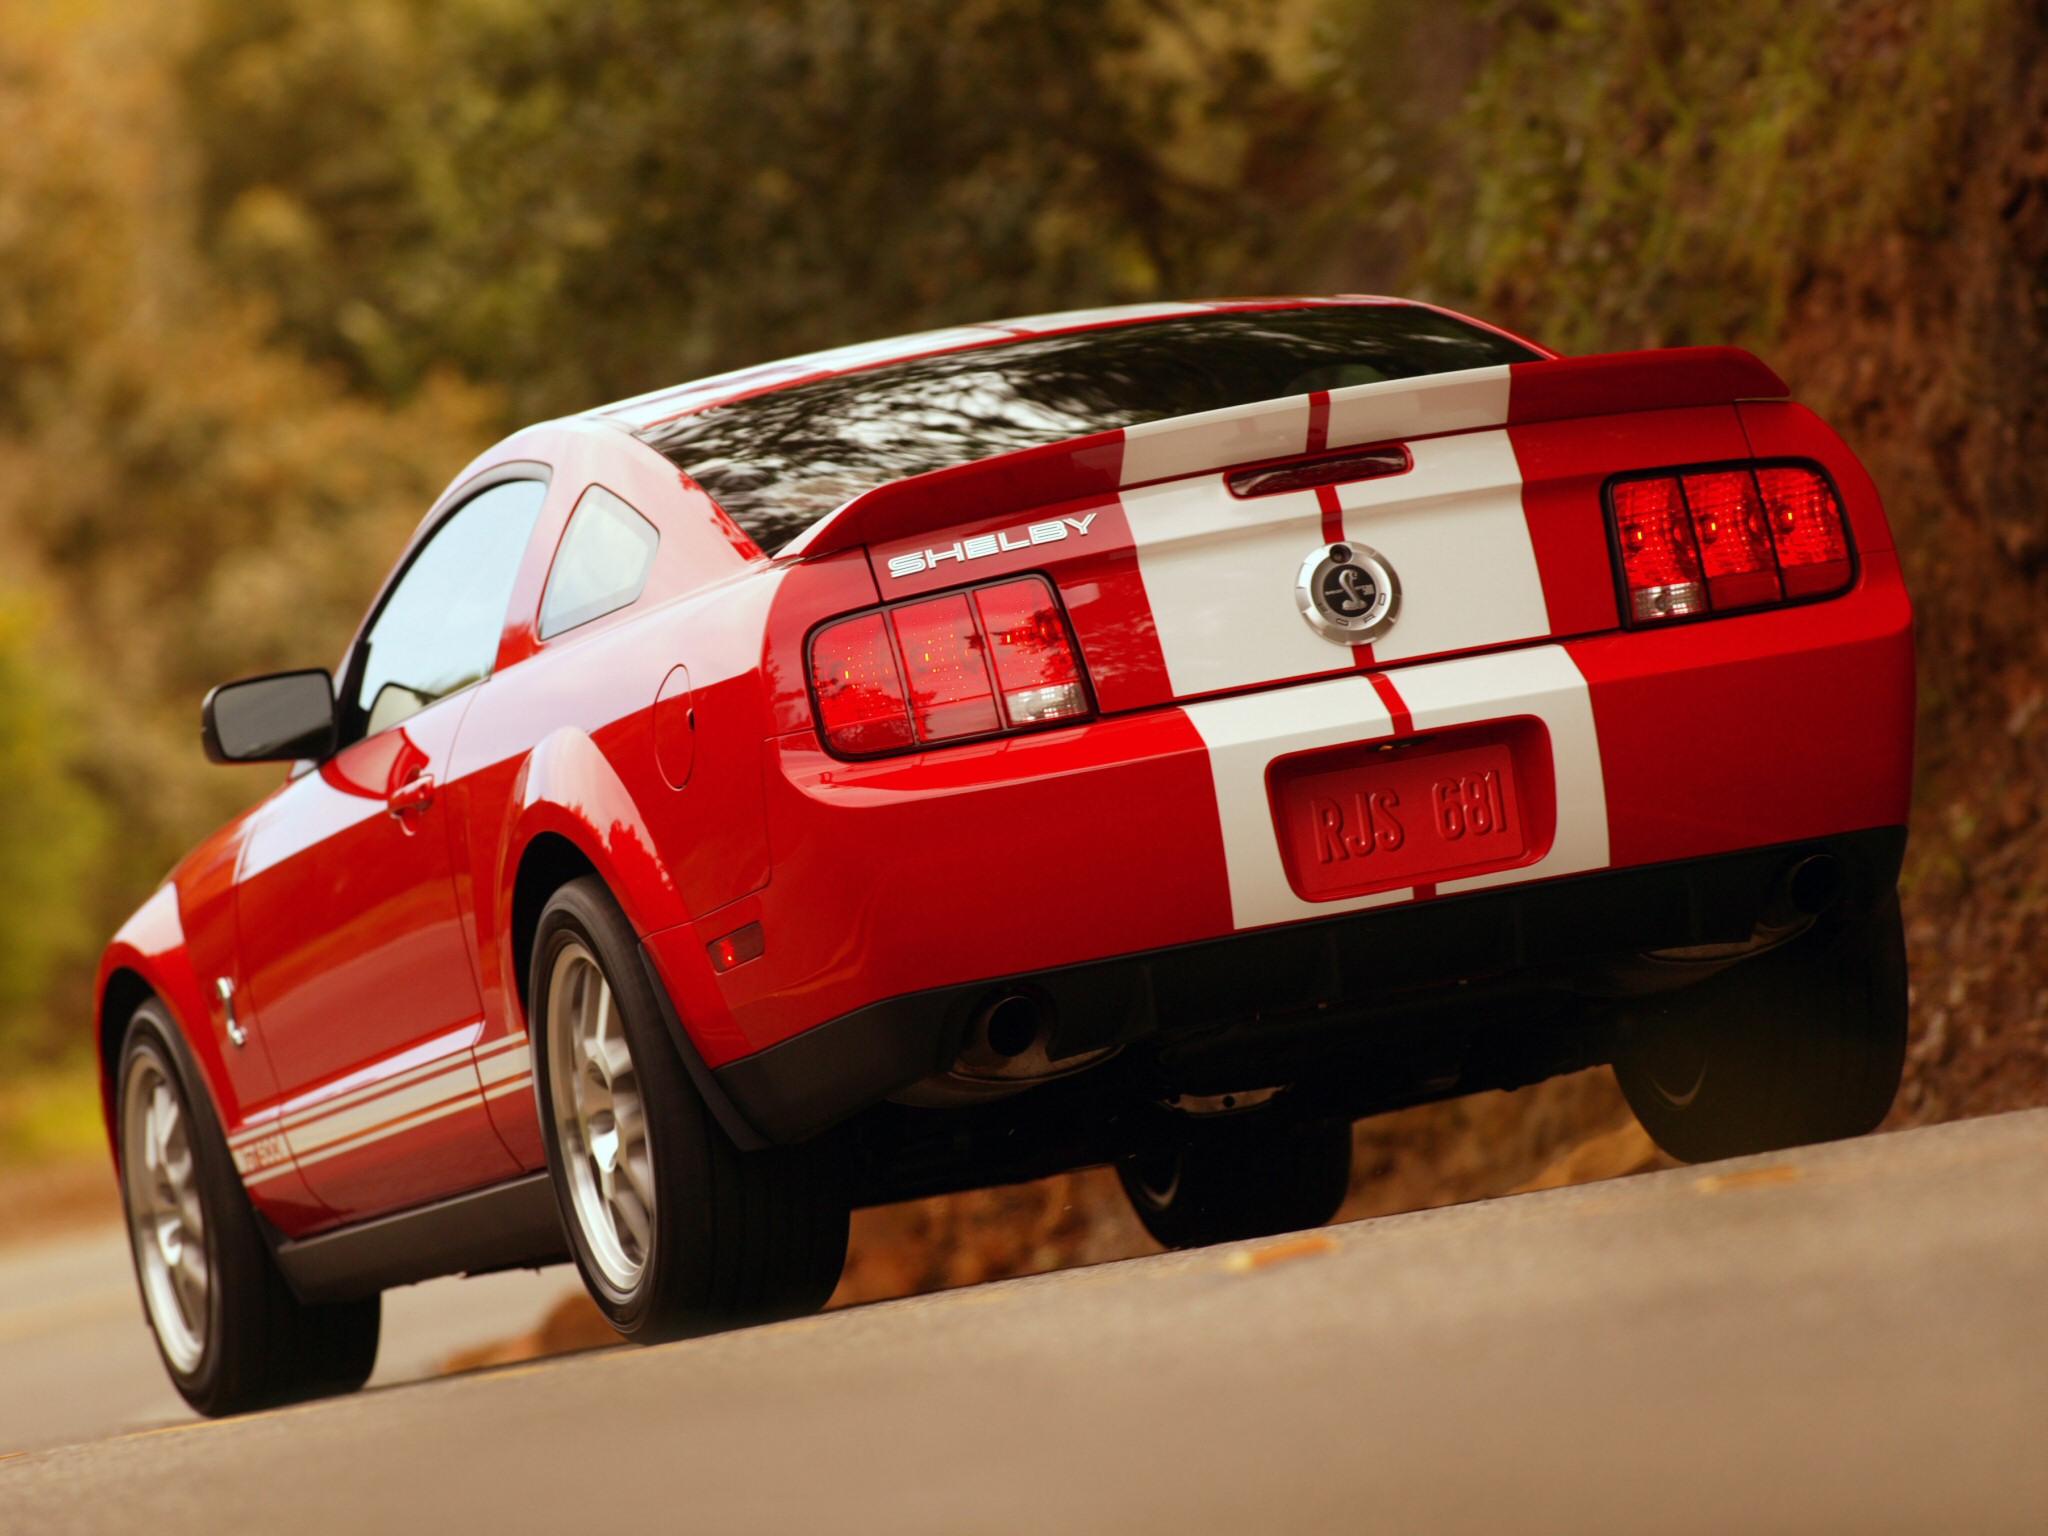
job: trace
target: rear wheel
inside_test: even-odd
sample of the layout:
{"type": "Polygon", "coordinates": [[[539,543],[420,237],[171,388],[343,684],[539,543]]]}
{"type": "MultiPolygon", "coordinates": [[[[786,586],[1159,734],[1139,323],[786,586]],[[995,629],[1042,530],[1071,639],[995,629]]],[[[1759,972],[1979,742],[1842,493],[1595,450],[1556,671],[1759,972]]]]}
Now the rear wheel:
{"type": "Polygon", "coordinates": [[[1256,1112],[1190,1125],[1183,1136],[1124,1159],[1118,1166],[1120,1181],[1146,1231],[1166,1247],[1186,1248],[1319,1226],[1333,1218],[1349,1188],[1352,1142],[1350,1124],[1343,1122],[1274,1120],[1256,1112]]]}
{"type": "Polygon", "coordinates": [[[614,1328],[639,1343],[813,1311],[830,1296],[844,1263],[849,1215],[828,1163],[812,1148],[740,1152],[705,1108],[669,1036],[630,924],[600,880],[588,876],[564,886],[545,907],[537,928],[530,985],[549,1164],[570,1242],[586,1287],[614,1328]]]}
{"type": "Polygon", "coordinates": [[[1888,1112],[1900,1083],[1907,1041],[1908,997],[1902,918],[1895,891],[1865,914],[1825,913],[1801,938],[1643,1007],[1617,1040],[1615,1073],[1639,1120],[1658,1145],[1675,1158],[1698,1162],[1853,1136],[1873,1130],[1888,1112]]]}
{"type": "Polygon", "coordinates": [[[147,1317],[172,1383],[196,1411],[216,1416],[356,1390],[368,1377],[375,1362],[380,1332],[380,1297],[311,1307],[298,1301],[275,1263],[180,1036],[161,1006],[152,1000],[136,1010],[122,1048],[117,1106],[122,1187],[134,1263],[147,1317]]]}

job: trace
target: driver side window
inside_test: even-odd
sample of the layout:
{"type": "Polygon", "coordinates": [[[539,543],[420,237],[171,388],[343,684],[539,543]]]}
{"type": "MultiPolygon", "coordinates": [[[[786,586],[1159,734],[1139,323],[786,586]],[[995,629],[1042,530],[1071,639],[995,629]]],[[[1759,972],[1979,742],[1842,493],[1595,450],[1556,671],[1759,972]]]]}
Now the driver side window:
{"type": "Polygon", "coordinates": [[[368,631],[358,662],[352,714],[365,737],[390,728],[436,701],[485,679],[494,663],[516,576],[547,490],[545,481],[520,480],[501,483],[479,493],[443,522],[404,572],[368,631]]]}

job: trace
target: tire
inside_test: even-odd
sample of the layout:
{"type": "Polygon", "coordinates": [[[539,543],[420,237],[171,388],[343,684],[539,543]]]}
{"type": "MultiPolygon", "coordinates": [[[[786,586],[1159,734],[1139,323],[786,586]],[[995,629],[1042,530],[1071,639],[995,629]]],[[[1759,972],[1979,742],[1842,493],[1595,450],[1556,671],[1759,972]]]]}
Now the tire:
{"type": "Polygon", "coordinates": [[[647,1343],[814,1311],[831,1295],[844,1265],[849,1211],[830,1164],[812,1147],[741,1153],[707,1111],[669,1035],[632,927],[602,882],[587,876],[563,886],[544,908],[537,926],[529,983],[538,1093],[549,1168],[573,1255],[591,1297],[615,1329],[632,1341],[647,1343]]]}
{"type": "Polygon", "coordinates": [[[1617,1042],[1615,1069],[1623,1091],[1645,1130],[1665,1152],[1683,1161],[1701,1162],[1865,1134],[1884,1120],[1900,1085],[1907,1041],[1908,999],[1903,925],[1897,893],[1893,891],[1865,914],[1828,913],[1800,938],[1653,1003],[1626,1023],[1617,1042]]]}
{"type": "Polygon", "coordinates": [[[1351,1127],[1347,1122],[1268,1120],[1262,1113],[1254,1113],[1190,1127],[1187,1135],[1119,1162],[1119,1179],[1141,1223],[1156,1240],[1168,1248],[1188,1248],[1321,1226],[1335,1215],[1349,1188],[1352,1146],[1351,1127]]]}
{"type": "Polygon", "coordinates": [[[376,1361],[382,1302],[378,1295],[339,1304],[307,1305],[298,1301],[275,1262],[184,1040],[161,1003],[143,1003],[131,1019],[120,1054],[116,1105],[120,1171],[131,1249],[144,1310],[168,1374],[184,1399],[203,1416],[215,1417],[355,1391],[367,1380],[376,1361]]]}

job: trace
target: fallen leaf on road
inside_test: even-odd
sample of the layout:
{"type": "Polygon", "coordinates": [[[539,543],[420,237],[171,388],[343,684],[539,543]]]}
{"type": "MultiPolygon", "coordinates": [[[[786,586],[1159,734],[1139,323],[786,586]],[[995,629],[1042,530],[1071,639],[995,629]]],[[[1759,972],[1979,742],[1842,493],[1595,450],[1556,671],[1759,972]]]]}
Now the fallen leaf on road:
{"type": "Polygon", "coordinates": [[[1226,1257],[1223,1267],[1231,1272],[1246,1273],[1296,1259],[1320,1255],[1334,1251],[1338,1245],[1335,1240],[1325,1235],[1316,1234],[1295,1238],[1256,1249],[1236,1252],[1226,1257]]]}

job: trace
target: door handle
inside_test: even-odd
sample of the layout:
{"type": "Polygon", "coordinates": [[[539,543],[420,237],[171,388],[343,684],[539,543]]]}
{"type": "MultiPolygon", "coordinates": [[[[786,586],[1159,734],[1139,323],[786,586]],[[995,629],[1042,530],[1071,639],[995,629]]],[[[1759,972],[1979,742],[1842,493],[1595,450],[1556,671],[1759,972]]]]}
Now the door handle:
{"type": "Polygon", "coordinates": [[[409,814],[423,812],[432,804],[438,789],[433,774],[421,772],[391,792],[387,798],[388,812],[395,818],[402,819],[409,814]]]}

